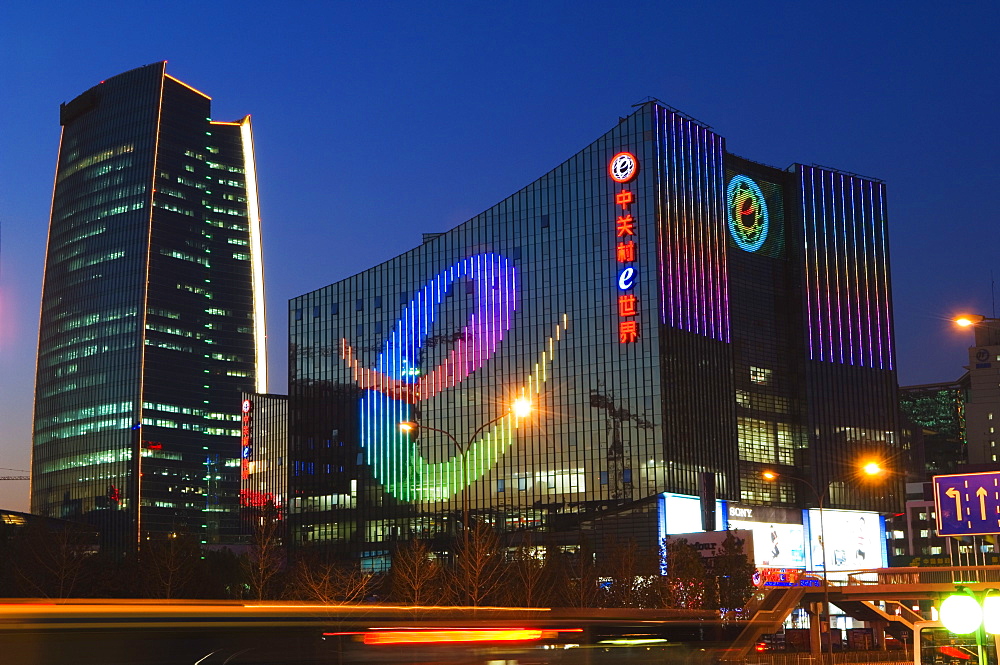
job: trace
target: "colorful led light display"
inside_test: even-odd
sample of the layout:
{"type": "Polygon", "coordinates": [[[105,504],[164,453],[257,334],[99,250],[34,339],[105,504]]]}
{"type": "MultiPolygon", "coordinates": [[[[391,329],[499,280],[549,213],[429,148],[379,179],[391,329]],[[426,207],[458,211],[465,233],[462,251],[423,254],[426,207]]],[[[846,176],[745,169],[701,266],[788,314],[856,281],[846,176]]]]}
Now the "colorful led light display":
{"type": "Polygon", "coordinates": [[[887,263],[888,247],[886,232],[885,185],[880,182],[816,167],[802,167],[800,173],[800,181],[806,249],[806,305],[809,322],[809,357],[814,360],[892,370],[893,364],[889,272],[887,263]]]}
{"type": "Polygon", "coordinates": [[[722,138],[696,122],[656,106],[659,168],[664,182],[670,184],[661,193],[664,203],[661,219],[659,257],[662,297],[662,320],[666,325],[725,342],[730,342],[730,326],[725,223],[722,203],[725,191],[724,174],[724,144],[722,138]]]}
{"type": "Polygon", "coordinates": [[[767,238],[770,223],[767,205],[763,193],[757,183],[747,176],[739,175],[731,179],[726,189],[727,211],[727,220],[730,233],[737,246],[748,252],[755,252],[761,248],[767,238]]]}
{"type": "MultiPolygon", "coordinates": [[[[505,416],[459,454],[441,463],[430,463],[407,434],[399,430],[398,423],[412,420],[411,406],[456,385],[482,366],[494,353],[505,332],[510,328],[516,305],[516,270],[509,260],[498,254],[481,254],[463,260],[434,277],[406,307],[378,357],[375,369],[362,368],[347,340],[342,340],[342,357],[351,369],[354,379],[365,392],[361,399],[360,433],[367,464],[389,493],[401,500],[443,501],[478,479],[493,466],[513,442],[514,415],[505,416]],[[469,277],[475,283],[476,307],[454,348],[440,365],[429,371],[421,371],[419,352],[434,325],[436,309],[457,279],[469,277]]],[[[568,327],[568,317],[564,315],[519,394],[539,393],[554,355],[554,344],[568,327]]]]}

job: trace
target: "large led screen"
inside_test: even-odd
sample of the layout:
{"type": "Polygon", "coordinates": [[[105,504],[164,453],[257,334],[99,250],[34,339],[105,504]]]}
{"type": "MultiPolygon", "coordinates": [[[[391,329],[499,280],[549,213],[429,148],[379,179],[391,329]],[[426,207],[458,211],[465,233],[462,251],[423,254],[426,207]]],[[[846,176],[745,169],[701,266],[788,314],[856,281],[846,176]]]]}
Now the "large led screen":
{"type": "Polygon", "coordinates": [[[791,524],[748,521],[729,519],[728,523],[729,529],[746,530],[753,532],[753,542],[754,562],[758,567],[781,568],[806,568],[804,527],[800,524],[791,524]]]}
{"type": "MultiPolygon", "coordinates": [[[[658,508],[659,516],[659,536],[661,540],[668,535],[703,532],[701,517],[700,498],[692,496],[669,493],[661,493],[658,508]]],[[[716,500],[716,531],[725,531],[723,500],[716,500]]]]}
{"type": "Polygon", "coordinates": [[[751,253],[755,253],[777,258],[784,257],[784,211],[782,189],[779,185],[727,169],[726,174],[726,219],[729,232],[728,245],[751,253]]]}
{"type": "Polygon", "coordinates": [[[882,517],[876,513],[856,511],[832,510],[822,510],[822,522],[819,509],[809,509],[807,516],[810,538],[809,556],[811,570],[824,570],[824,541],[825,549],[826,571],[841,571],[867,569],[887,566],[884,525],[882,517]]]}

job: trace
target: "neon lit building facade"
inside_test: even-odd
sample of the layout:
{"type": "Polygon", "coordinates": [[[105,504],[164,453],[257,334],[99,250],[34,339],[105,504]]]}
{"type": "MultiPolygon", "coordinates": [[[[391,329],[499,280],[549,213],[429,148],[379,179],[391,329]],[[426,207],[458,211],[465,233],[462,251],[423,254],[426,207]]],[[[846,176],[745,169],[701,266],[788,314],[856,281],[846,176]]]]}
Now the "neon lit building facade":
{"type": "Polygon", "coordinates": [[[773,168],[730,154],[722,137],[678,111],[650,101],[589,146],[507,199],[446,233],[426,234],[421,246],[359,274],[290,301],[290,522],[292,542],[340,546],[378,556],[387,540],[449,532],[465,510],[506,530],[537,528],[558,534],[599,526],[619,514],[629,525],[656,524],[636,514],[656,511],[656,497],[667,491],[696,496],[703,473],[714,474],[720,499],[802,508],[817,504],[816,495],[792,479],[768,484],[759,475],[766,468],[797,475],[828,491],[827,507],[891,511],[901,494],[895,481],[876,489],[852,485],[851,462],[865,454],[891,460],[899,447],[884,186],[880,181],[818,167],[773,168]],[[520,395],[532,398],[537,412],[522,421],[507,413],[507,405],[520,395]],[[413,421],[419,434],[401,432],[397,423],[413,421]]]}
{"type": "Polygon", "coordinates": [[[32,511],[42,515],[88,521],[101,530],[105,548],[128,553],[142,537],[186,530],[208,544],[220,542],[239,531],[239,418],[236,414],[242,390],[265,390],[263,286],[255,169],[249,115],[236,123],[211,121],[211,98],[167,74],[164,61],[119,74],[60,106],[61,134],[45,269],[37,366],[32,469],[32,511]]]}

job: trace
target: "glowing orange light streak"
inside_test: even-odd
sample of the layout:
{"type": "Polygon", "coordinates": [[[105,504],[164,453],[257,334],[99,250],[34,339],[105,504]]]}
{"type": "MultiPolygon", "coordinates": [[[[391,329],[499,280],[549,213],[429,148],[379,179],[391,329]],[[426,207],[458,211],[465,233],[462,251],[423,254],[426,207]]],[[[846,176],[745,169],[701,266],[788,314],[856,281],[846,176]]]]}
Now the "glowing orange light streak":
{"type": "Polygon", "coordinates": [[[381,631],[365,633],[363,637],[363,643],[370,645],[449,643],[532,641],[542,639],[543,633],[542,629],[446,629],[442,630],[401,630],[381,631]]]}

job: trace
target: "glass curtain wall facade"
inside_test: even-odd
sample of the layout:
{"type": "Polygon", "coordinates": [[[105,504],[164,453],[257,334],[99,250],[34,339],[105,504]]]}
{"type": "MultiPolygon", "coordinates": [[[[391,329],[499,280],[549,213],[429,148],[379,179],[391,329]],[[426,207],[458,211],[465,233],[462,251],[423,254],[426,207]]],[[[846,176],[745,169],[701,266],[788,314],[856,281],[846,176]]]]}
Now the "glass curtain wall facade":
{"type": "Polygon", "coordinates": [[[249,116],[238,122],[212,122],[210,98],[167,74],[162,61],[107,79],[60,108],[61,135],[44,276],[37,365],[32,468],[32,512],[47,516],[85,520],[100,528],[105,548],[128,553],[143,536],[185,531],[205,542],[219,542],[238,532],[239,418],[235,413],[242,390],[264,390],[264,311],[256,185],[249,116]]]}
{"type": "MultiPolygon", "coordinates": [[[[727,153],[724,139],[697,121],[651,101],[569,160],[487,211],[443,234],[426,234],[421,246],[357,275],[290,300],[290,533],[293,543],[318,542],[378,556],[387,540],[454,532],[467,512],[504,530],[539,528],[566,533],[618,513],[638,525],[637,511],[655,510],[655,496],[665,491],[697,495],[701,474],[713,473],[720,498],[806,507],[818,501],[793,480],[765,486],[759,472],[774,467],[818,484],[849,462],[847,452],[829,458],[840,441],[859,437],[885,460],[898,445],[895,402],[883,205],[850,217],[834,206],[820,228],[806,205],[797,171],[770,168],[727,153]],[[852,317],[812,319],[806,288],[817,264],[855,288],[858,271],[875,275],[840,306],[852,317]],[[834,268],[834,250],[806,258],[807,230],[834,243],[846,226],[880,234],[862,253],[849,248],[834,268]],[[838,353],[815,357],[809,331],[820,323],[864,349],[851,359],[838,353]],[[530,396],[536,411],[521,420],[506,412],[512,399],[530,396]],[[402,433],[401,421],[418,425],[402,433]]],[[[836,497],[826,505],[884,510],[895,504],[894,485],[878,493],[836,497]]],[[[829,289],[812,297],[826,308],[833,300],[829,289]]],[[[882,184],[865,180],[863,186],[878,190],[881,205],[882,184]]]]}
{"type": "Polygon", "coordinates": [[[252,533],[253,524],[264,510],[273,505],[276,515],[283,515],[286,507],[288,478],[288,399],[286,395],[243,393],[240,412],[241,426],[241,471],[240,504],[243,518],[245,534],[252,533]]]}

